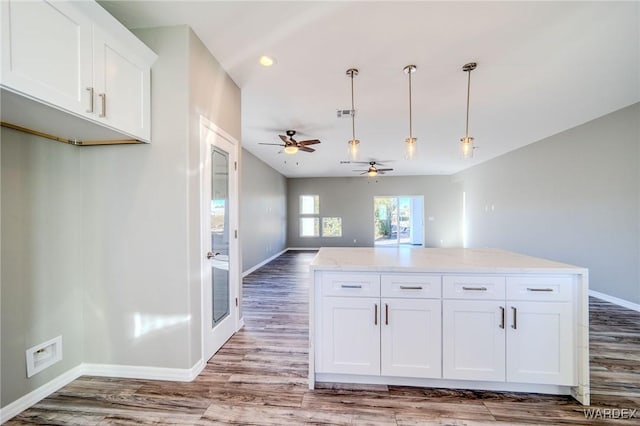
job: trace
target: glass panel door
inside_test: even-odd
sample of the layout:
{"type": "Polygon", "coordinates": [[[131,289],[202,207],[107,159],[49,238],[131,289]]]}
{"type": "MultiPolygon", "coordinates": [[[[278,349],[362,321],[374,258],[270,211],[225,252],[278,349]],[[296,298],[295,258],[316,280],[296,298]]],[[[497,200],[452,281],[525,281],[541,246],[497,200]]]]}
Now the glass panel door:
{"type": "Polygon", "coordinates": [[[209,256],[211,260],[212,312],[212,328],[230,314],[229,276],[229,154],[212,146],[211,157],[211,192],[210,215],[211,250],[209,256]]]}
{"type": "Polygon", "coordinates": [[[374,241],[375,245],[398,245],[398,235],[397,231],[398,225],[398,201],[397,197],[374,197],[374,241]]]}

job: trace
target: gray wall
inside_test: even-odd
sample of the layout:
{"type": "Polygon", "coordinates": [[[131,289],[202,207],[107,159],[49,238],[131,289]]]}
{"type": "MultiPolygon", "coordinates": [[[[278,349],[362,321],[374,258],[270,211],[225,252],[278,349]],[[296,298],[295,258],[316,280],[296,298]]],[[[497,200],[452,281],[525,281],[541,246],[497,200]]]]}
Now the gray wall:
{"type": "Polygon", "coordinates": [[[200,114],[240,141],[240,90],[187,26],[141,30],[136,33],[160,56],[152,69],[152,144],[76,148],[2,128],[1,159],[1,304],[2,338],[1,357],[2,407],[83,362],[189,369],[201,358],[200,259],[200,114]],[[63,338],[64,361],[26,380],[25,349],[61,334],[63,338]]]}
{"type": "Polygon", "coordinates": [[[589,268],[591,289],[640,304],[640,129],[640,104],[636,104],[553,136],[467,170],[453,177],[462,184],[467,196],[468,242],[471,247],[496,247],[566,262],[589,268]]]}
{"type": "Polygon", "coordinates": [[[0,375],[1,379],[1,405],[4,406],[81,363],[83,358],[82,331],[82,263],[80,241],[83,218],[80,212],[81,195],[79,149],[12,130],[3,127],[0,131],[1,171],[1,223],[0,227],[1,241],[1,353],[0,375]],[[53,338],[62,334],[64,360],[28,379],[26,375],[25,349],[53,338]]]}
{"type": "Polygon", "coordinates": [[[200,276],[201,272],[200,125],[201,114],[239,140],[240,136],[240,91],[187,26],[135,30],[138,36],[160,56],[152,69],[152,143],[146,146],[112,147],[87,151],[82,160],[86,183],[83,215],[87,220],[85,245],[92,257],[86,261],[85,356],[86,362],[190,369],[201,356],[201,319],[200,276]],[[141,332],[135,325],[140,322],[151,327],[141,332]],[[154,328],[159,321],[168,325],[154,328]]]}
{"type": "Polygon", "coordinates": [[[417,176],[401,177],[386,176],[377,178],[359,177],[323,178],[288,178],[288,216],[287,243],[288,247],[353,246],[374,246],[374,212],[373,197],[378,196],[424,196],[425,224],[425,247],[451,247],[460,246],[462,241],[461,223],[462,207],[462,186],[454,181],[448,176],[417,176]],[[342,237],[328,238],[299,238],[299,195],[315,195],[320,196],[320,216],[342,216],[342,237]]]}
{"type": "Polygon", "coordinates": [[[257,265],[286,248],[287,224],[287,181],[285,177],[244,149],[242,152],[240,192],[241,200],[240,222],[242,231],[240,236],[242,249],[243,271],[246,271],[257,265]]]}

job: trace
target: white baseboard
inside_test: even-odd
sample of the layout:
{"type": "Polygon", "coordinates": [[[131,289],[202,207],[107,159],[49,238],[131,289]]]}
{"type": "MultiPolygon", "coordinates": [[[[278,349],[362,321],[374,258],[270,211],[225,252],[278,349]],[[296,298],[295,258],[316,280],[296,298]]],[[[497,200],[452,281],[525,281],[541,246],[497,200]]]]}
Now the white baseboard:
{"type": "Polygon", "coordinates": [[[316,251],[321,249],[318,247],[290,247],[285,250],[285,251],[289,250],[294,251],[316,251]]]}
{"type": "Polygon", "coordinates": [[[204,368],[206,364],[200,359],[195,365],[188,369],[135,366],[100,364],[82,364],[62,374],[49,382],[0,409],[0,424],[7,421],[78,378],[82,376],[93,376],[123,378],[188,382],[194,380],[204,368]]]}
{"type": "Polygon", "coordinates": [[[62,374],[45,384],[25,395],[4,407],[0,409],[0,424],[4,423],[41,400],[80,377],[83,373],[83,366],[82,364],[73,368],[62,374]]]}
{"type": "Polygon", "coordinates": [[[589,290],[589,295],[608,302],[627,308],[633,310],[640,312],[640,304],[638,304],[622,299],[592,290],[589,290]]]}
{"type": "Polygon", "coordinates": [[[83,364],[83,369],[82,374],[90,376],[111,377],[139,379],[154,380],[161,380],[185,382],[192,381],[201,372],[205,365],[201,358],[195,365],[188,369],[137,366],[98,364],[83,364]]]}
{"type": "Polygon", "coordinates": [[[286,252],[288,250],[286,247],[285,249],[274,255],[268,258],[256,265],[247,270],[242,273],[242,278],[243,278],[275,259],[286,252]]]}

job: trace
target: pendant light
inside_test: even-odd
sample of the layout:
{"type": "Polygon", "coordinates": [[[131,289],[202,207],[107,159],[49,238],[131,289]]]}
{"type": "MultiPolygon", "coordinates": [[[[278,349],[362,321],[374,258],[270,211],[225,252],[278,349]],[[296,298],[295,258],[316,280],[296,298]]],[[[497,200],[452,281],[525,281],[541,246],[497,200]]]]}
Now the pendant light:
{"type": "Polygon", "coordinates": [[[352,139],[348,141],[348,152],[350,160],[357,160],[358,156],[358,146],[360,141],[356,139],[355,134],[355,117],[354,94],[354,86],[353,82],[354,76],[358,75],[359,71],[355,68],[351,68],[346,71],[346,75],[350,77],[351,81],[351,109],[352,131],[352,139]]]}
{"type": "Polygon", "coordinates": [[[478,63],[472,62],[465,64],[462,68],[463,71],[468,73],[467,101],[466,117],[465,136],[460,139],[463,158],[472,158],[474,149],[475,149],[473,145],[474,138],[469,136],[468,128],[469,126],[469,110],[470,88],[470,75],[472,70],[476,69],[478,63]]]}
{"type": "Polygon", "coordinates": [[[417,146],[416,147],[417,138],[414,138],[412,134],[412,75],[418,68],[414,65],[408,65],[404,67],[404,72],[408,74],[409,84],[409,137],[405,139],[405,159],[412,159],[415,154],[417,146]]]}

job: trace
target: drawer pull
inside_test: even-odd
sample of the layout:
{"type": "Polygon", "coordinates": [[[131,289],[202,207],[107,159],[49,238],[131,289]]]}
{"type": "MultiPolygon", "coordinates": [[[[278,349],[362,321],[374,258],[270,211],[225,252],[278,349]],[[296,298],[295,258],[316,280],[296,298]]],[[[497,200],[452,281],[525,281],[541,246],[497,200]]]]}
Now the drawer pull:
{"type": "Polygon", "coordinates": [[[501,323],[499,327],[499,328],[504,329],[505,327],[505,308],[501,306],[500,305],[501,315],[501,323]]]}
{"type": "Polygon", "coordinates": [[[362,285],[351,285],[343,284],[342,283],[341,288],[356,289],[362,288],[362,285]]]}
{"type": "Polygon", "coordinates": [[[527,288],[527,291],[536,292],[552,292],[555,290],[551,288],[527,288]]]}
{"type": "Polygon", "coordinates": [[[421,286],[402,286],[401,284],[400,289],[403,290],[421,290],[424,288],[421,286]]]}
{"type": "Polygon", "coordinates": [[[378,323],[378,306],[379,305],[375,304],[374,313],[374,325],[378,326],[377,325],[378,323]]]}
{"type": "Polygon", "coordinates": [[[466,291],[487,291],[487,287],[481,286],[483,287],[471,287],[463,286],[462,289],[466,291]]]}
{"type": "Polygon", "coordinates": [[[385,304],[385,325],[388,325],[389,323],[389,308],[388,304],[385,304]]]}
{"type": "Polygon", "coordinates": [[[517,330],[517,310],[516,308],[512,306],[511,308],[513,313],[513,323],[511,327],[515,330],[516,328],[517,330]]]}

